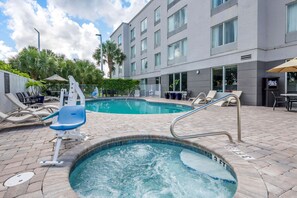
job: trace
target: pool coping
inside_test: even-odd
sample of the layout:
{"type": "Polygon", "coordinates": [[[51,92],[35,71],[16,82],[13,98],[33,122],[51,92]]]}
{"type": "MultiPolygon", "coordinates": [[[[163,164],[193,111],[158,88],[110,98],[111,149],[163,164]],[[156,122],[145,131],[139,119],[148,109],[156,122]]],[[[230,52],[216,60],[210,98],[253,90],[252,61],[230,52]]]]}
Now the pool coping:
{"type": "MultiPolygon", "coordinates": [[[[71,187],[69,180],[69,175],[72,168],[79,158],[97,147],[122,140],[137,139],[145,139],[152,138],[172,141],[172,136],[168,135],[139,135],[139,133],[128,133],[124,135],[116,134],[105,136],[101,136],[92,140],[84,142],[67,151],[58,158],[65,163],[61,166],[51,166],[46,173],[43,183],[43,193],[44,197],[79,197],[71,187]]],[[[208,140],[199,140],[199,144],[193,140],[177,140],[178,142],[182,142],[187,144],[215,154],[229,164],[236,174],[237,180],[237,190],[234,197],[268,197],[268,191],[258,171],[250,164],[246,161],[223,148],[219,145],[209,144],[208,140]]]]}

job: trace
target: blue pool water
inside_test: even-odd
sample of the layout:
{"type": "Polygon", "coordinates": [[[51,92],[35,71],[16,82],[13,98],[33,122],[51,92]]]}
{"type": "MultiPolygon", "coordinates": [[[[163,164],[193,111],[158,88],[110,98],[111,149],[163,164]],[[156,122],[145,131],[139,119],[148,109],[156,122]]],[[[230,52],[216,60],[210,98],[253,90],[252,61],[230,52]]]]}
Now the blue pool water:
{"type": "Polygon", "coordinates": [[[174,104],[164,103],[148,102],[144,100],[126,99],[110,99],[106,100],[86,101],[86,109],[91,111],[98,112],[110,113],[121,114],[157,114],[176,113],[188,111],[192,109],[190,106],[174,104]]]}
{"type": "MultiPolygon", "coordinates": [[[[195,170],[185,165],[181,159],[181,152],[189,150],[179,146],[160,143],[131,143],[96,151],[78,162],[75,166],[70,175],[70,182],[72,187],[80,197],[126,197],[128,198],[149,197],[147,198],[156,197],[199,198],[212,198],[216,197],[223,198],[229,198],[234,196],[237,187],[236,180],[232,177],[235,182],[229,182],[216,178],[198,170],[195,170]]],[[[206,156],[195,152],[198,157],[207,158],[206,156]]],[[[229,174],[231,173],[221,166],[216,169],[222,169],[229,174]]],[[[212,162],[214,162],[208,158],[212,162]]]]}

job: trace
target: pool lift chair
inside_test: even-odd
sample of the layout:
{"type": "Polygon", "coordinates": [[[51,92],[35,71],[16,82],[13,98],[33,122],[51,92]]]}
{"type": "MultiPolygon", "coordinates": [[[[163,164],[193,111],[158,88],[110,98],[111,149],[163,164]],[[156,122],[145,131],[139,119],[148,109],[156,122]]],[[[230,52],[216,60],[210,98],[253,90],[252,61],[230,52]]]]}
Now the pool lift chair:
{"type": "MultiPolygon", "coordinates": [[[[70,87],[69,90],[68,99],[66,102],[64,96],[66,95],[67,91],[66,89],[61,89],[60,98],[60,108],[62,108],[64,106],[76,106],[78,101],[78,96],[80,99],[80,104],[81,106],[85,106],[85,97],[82,91],[79,86],[79,85],[72,76],[68,76],[69,80],[70,87]]],[[[64,135],[63,139],[73,139],[81,141],[85,140],[88,138],[85,134],[80,132],[80,128],[76,128],[76,129],[69,131],[64,135]]]]}
{"type": "Polygon", "coordinates": [[[78,84],[71,75],[69,77],[70,87],[69,91],[68,100],[66,103],[64,99],[64,94],[66,93],[66,89],[61,89],[60,100],[60,110],[50,115],[42,120],[46,120],[50,118],[55,118],[57,115],[57,119],[53,119],[53,124],[49,127],[55,131],[57,140],[56,141],[53,159],[52,161],[41,161],[40,163],[43,165],[59,165],[63,164],[63,161],[57,161],[58,156],[62,140],[65,139],[86,140],[88,137],[84,134],[80,132],[80,128],[86,121],[85,101],[85,97],[78,84]],[[77,104],[78,95],[80,99],[80,105],[77,104]]]}
{"type": "Polygon", "coordinates": [[[86,120],[86,114],[85,107],[80,105],[76,105],[78,106],[64,106],[57,112],[56,112],[47,117],[49,118],[53,118],[52,117],[58,116],[57,122],[54,123],[50,125],[51,129],[55,130],[57,138],[57,140],[55,146],[54,154],[53,159],[52,161],[41,161],[40,163],[43,165],[59,165],[63,164],[63,161],[57,161],[58,157],[61,144],[61,143],[63,139],[69,131],[75,130],[79,128],[81,126],[85,124],[86,120]]]}

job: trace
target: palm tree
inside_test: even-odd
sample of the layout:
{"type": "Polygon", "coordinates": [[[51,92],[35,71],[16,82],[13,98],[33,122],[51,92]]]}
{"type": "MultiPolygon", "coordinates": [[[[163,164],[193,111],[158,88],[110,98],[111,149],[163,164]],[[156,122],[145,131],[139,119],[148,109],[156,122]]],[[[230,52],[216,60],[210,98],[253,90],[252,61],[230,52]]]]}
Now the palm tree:
{"type": "MultiPolygon", "coordinates": [[[[106,42],[102,44],[103,54],[103,62],[108,64],[109,72],[109,78],[112,78],[112,72],[114,69],[114,65],[116,64],[121,65],[125,59],[126,57],[126,56],[117,46],[113,41],[106,41],[106,42]]],[[[100,48],[97,48],[93,55],[93,57],[97,62],[98,66],[100,64],[101,56],[100,54],[101,50],[100,48]]]]}

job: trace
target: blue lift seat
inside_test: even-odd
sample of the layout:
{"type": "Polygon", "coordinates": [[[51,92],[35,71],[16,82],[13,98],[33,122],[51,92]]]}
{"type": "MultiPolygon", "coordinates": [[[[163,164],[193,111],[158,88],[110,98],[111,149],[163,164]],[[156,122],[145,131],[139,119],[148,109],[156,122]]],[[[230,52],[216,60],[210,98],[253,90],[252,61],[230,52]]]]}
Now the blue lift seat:
{"type": "Polygon", "coordinates": [[[84,107],[79,105],[77,106],[66,106],[62,107],[58,113],[58,118],[57,122],[51,125],[50,126],[51,129],[61,131],[72,130],[77,128],[86,123],[86,112],[84,107]]]}

